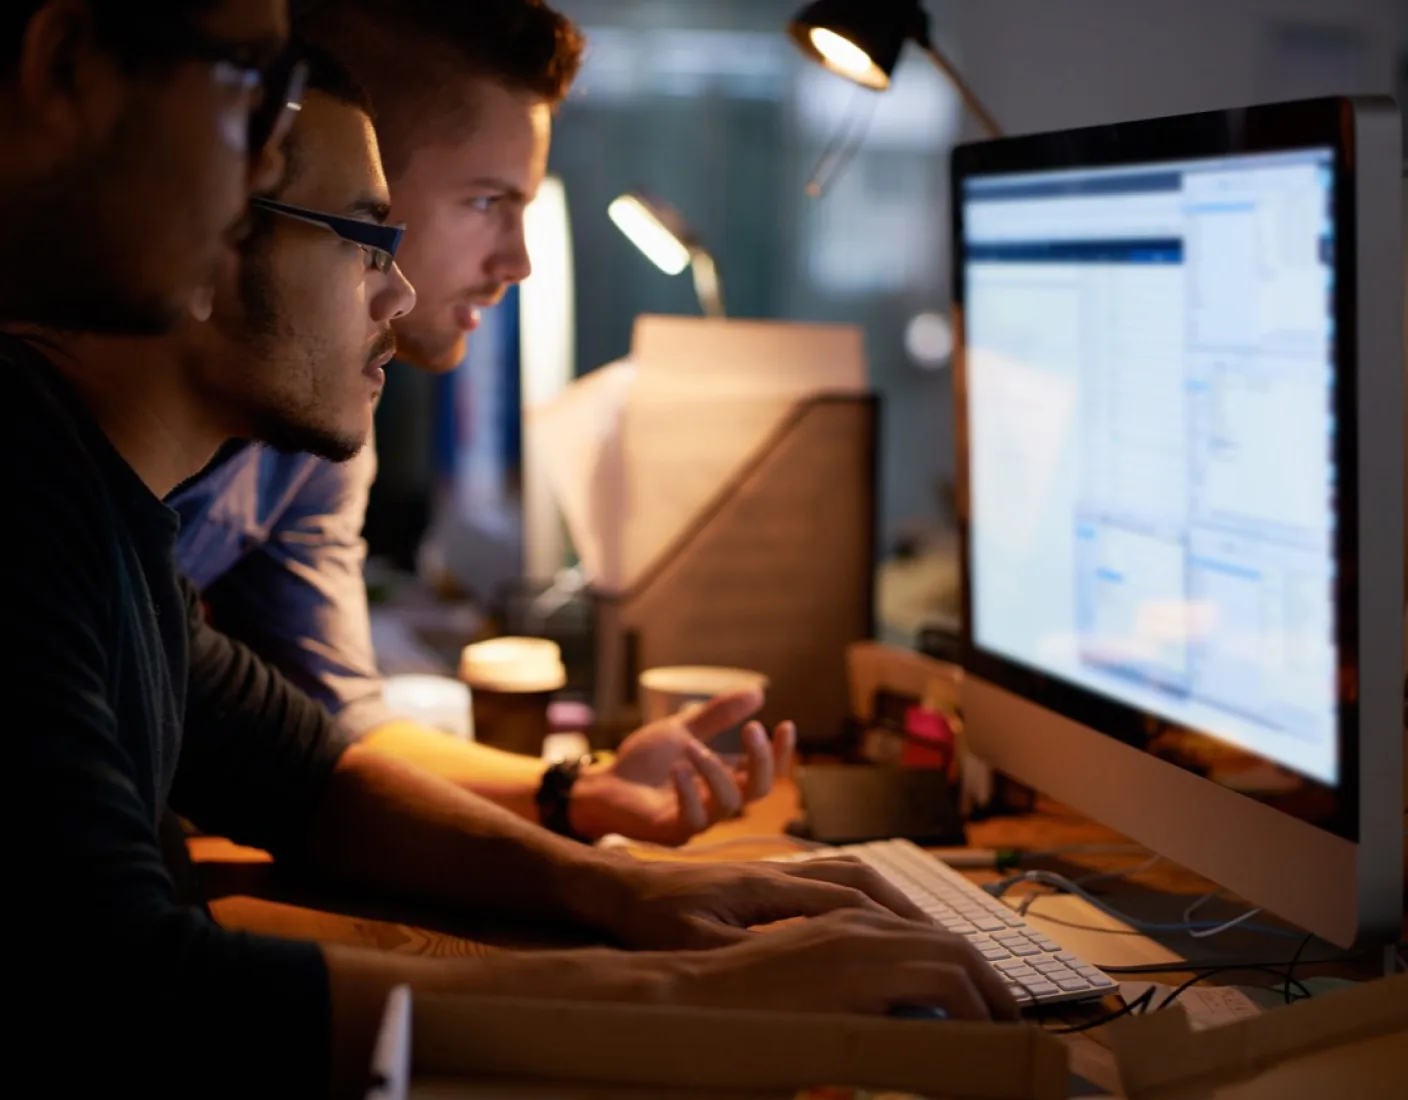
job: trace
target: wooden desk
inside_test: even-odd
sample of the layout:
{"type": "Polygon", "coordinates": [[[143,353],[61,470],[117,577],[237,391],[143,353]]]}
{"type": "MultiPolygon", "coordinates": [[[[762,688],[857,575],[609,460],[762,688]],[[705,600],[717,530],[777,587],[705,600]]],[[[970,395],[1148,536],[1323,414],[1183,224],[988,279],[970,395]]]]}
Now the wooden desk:
{"type": "MultiPolygon", "coordinates": [[[[277,876],[267,855],[212,838],[194,838],[189,845],[217,921],[229,928],[297,939],[309,939],[426,956],[468,957],[513,947],[575,946],[591,943],[580,931],[567,928],[495,927],[454,914],[419,911],[413,914],[361,899],[317,894],[277,876]]],[[[797,811],[796,788],[785,782],[736,820],[720,824],[675,853],[639,852],[640,858],[702,860],[763,858],[792,850],[779,838],[797,811]],[[700,850],[723,841],[735,841],[724,851],[700,850]]],[[[971,824],[968,835],[972,846],[1036,851],[1074,846],[1123,844],[1121,836],[1059,806],[1043,803],[1035,814],[971,824]]],[[[1175,921],[1190,902],[1217,889],[1212,883],[1165,861],[1143,872],[1118,880],[1114,904],[1133,915],[1175,921]]],[[[1074,1072],[1104,1090],[1115,1091],[1114,1068],[1097,1029],[1069,1037],[1074,1072]]],[[[1044,864],[1070,876],[1135,867],[1142,861],[1138,855],[1076,852],[1044,864]]],[[[1230,934],[1233,953],[1289,961],[1295,948],[1294,941],[1230,934]]],[[[1299,967],[1297,977],[1329,975],[1366,979],[1378,976],[1372,959],[1359,963],[1299,967]]],[[[1122,1003],[1112,996],[1102,1004],[1066,1009],[1058,1019],[1076,1024],[1095,1019],[1122,1003]]],[[[1267,987],[1279,984],[1273,976],[1236,971],[1210,981],[1267,987]]],[[[1177,985],[1192,973],[1169,970],[1150,979],[1177,985]]],[[[973,876],[991,880],[992,871],[973,876]]],[[[1098,965],[1105,959],[1086,954],[1098,965]]]]}
{"type": "MultiPolygon", "coordinates": [[[[238,846],[222,839],[199,837],[190,840],[190,849],[215,917],[222,925],[240,930],[435,956],[474,955],[505,946],[581,943],[581,934],[565,928],[501,928],[455,914],[402,911],[382,903],[310,890],[277,876],[267,854],[238,846]]],[[[763,858],[792,850],[781,838],[785,825],[797,815],[797,797],[794,785],[783,782],[738,819],[720,824],[674,852],[637,851],[641,859],[742,860],[763,858]],[[711,850],[721,841],[735,841],[724,851],[711,850]]],[[[969,836],[972,846],[1032,850],[1125,843],[1119,835],[1055,804],[1043,803],[1034,814],[970,824],[969,836]]],[[[1112,893],[1119,908],[1133,914],[1174,920],[1191,901],[1218,889],[1214,884],[1165,860],[1144,872],[1121,879],[1112,893]]],[[[1071,875],[1131,868],[1142,862],[1137,855],[1073,852],[1042,864],[1071,875]]],[[[1295,944],[1279,942],[1288,961],[1295,944]]],[[[973,874],[977,880],[992,880],[991,872],[973,874]]],[[[1231,976],[1243,985],[1251,975],[1231,976]]],[[[1259,946],[1262,954],[1269,954],[1264,940],[1259,946]]]]}

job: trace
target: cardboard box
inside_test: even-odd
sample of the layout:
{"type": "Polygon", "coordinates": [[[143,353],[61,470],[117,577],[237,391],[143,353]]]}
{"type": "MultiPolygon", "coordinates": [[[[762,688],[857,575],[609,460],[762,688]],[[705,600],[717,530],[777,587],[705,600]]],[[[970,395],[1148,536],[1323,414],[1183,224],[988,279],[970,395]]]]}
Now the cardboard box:
{"type": "Polygon", "coordinates": [[[487,1097],[535,1100],[620,1097],[749,1100],[784,1100],[820,1086],[845,1086],[917,1094],[936,1100],[1060,1100],[1068,1095],[1068,1054],[1062,1042],[1035,1026],[916,1021],[855,1016],[724,1011],[487,998],[417,997],[400,988],[391,997],[376,1055],[377,1085],[368,1100],[487,1097]]]}
{"type": "Polygon", "coordinates": [[[1166,1011],[1120,1021],[1110,1027],[1110,1038],[1128,1100],[1401,1100],[1408,1095],[1408,974],[1333,993],[1226,1026],[1195,1032],[1183,1011],[1166,1011]]]}

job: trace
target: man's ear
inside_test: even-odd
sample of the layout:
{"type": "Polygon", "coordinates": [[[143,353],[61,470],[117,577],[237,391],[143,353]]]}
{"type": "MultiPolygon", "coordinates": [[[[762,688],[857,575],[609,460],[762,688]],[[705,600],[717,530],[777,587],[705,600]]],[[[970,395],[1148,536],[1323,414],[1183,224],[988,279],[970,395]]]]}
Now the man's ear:
{"type": "Polygon", "coordinates": [[[193,295],[188,307],[188,311],[192,319],[200,324],[209,321],[213,314],[214,301],[216,292],[213,285],[207,285],[198,289],[193,295]]]}
{"type": "Polygon", "coordinates": [[[16,84],[24,113],[39,127],[48,130],[50,138],[74,138],[95,125],[106,129],[120,112],[125,98],[121,87],[122,78],[115,58],[100,44],[91,9],[79,0],[49,0],[41,4],[25,26],[17,61],[16,84]]]}

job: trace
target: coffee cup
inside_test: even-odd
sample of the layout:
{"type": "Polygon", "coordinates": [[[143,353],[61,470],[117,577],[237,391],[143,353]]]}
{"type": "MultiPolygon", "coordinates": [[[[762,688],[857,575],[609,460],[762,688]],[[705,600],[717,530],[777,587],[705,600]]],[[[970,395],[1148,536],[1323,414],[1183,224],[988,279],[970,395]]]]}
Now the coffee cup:
{"type": "MultiPolygon", "coordinates": [[[[717,697],[741,691],[766,692],[770,681],[765,674],[747,669],[712,666],[675,666],[653,668],[642,672],[638,680],[644,720],[649,723],[695,710],[717,697]]],[[[710,738],[710,746],[722,753],[735,753],[741,750],[741,731],[743,722],[710,738]]]]}
{"type": "Polygon", "coordinates": [[[554,694],[564,687],[566,678],[559,645],[547,639],[503,637],[468,646],[462,651],[460,677],[470,688],[476,739],[484,744],[525,755],[540,757],[549,731],[548,708],[554,694]]]}

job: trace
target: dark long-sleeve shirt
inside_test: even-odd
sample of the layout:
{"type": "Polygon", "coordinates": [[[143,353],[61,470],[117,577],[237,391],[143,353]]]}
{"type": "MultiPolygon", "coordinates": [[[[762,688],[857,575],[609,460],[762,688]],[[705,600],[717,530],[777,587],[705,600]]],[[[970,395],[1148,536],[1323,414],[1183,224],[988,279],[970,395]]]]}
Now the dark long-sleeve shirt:
{"type": "Polygon", "coordinates": [[[0,599],[0,701],[6,751],[4,910],[12,962],[0,966],[21,1024],[6,1037],[48,1094],[67,1096],[75,1085],[137,1095],[320,1095],[326,1091],[330,1009],[326,968],[317,947],[223,931],[199,909],[181,906],[161,856],[157,824],[168,807],[206,830],[280,854],[296,856],[342,747],[328,714],[240,646],[206,627],[193,592],[174,570],[177,517],[149,491],[103,435],[70,385],[46,360],[9,337],[0,337],[0,483],[7,487],[0,515],[4,595],[0,599]]]}

